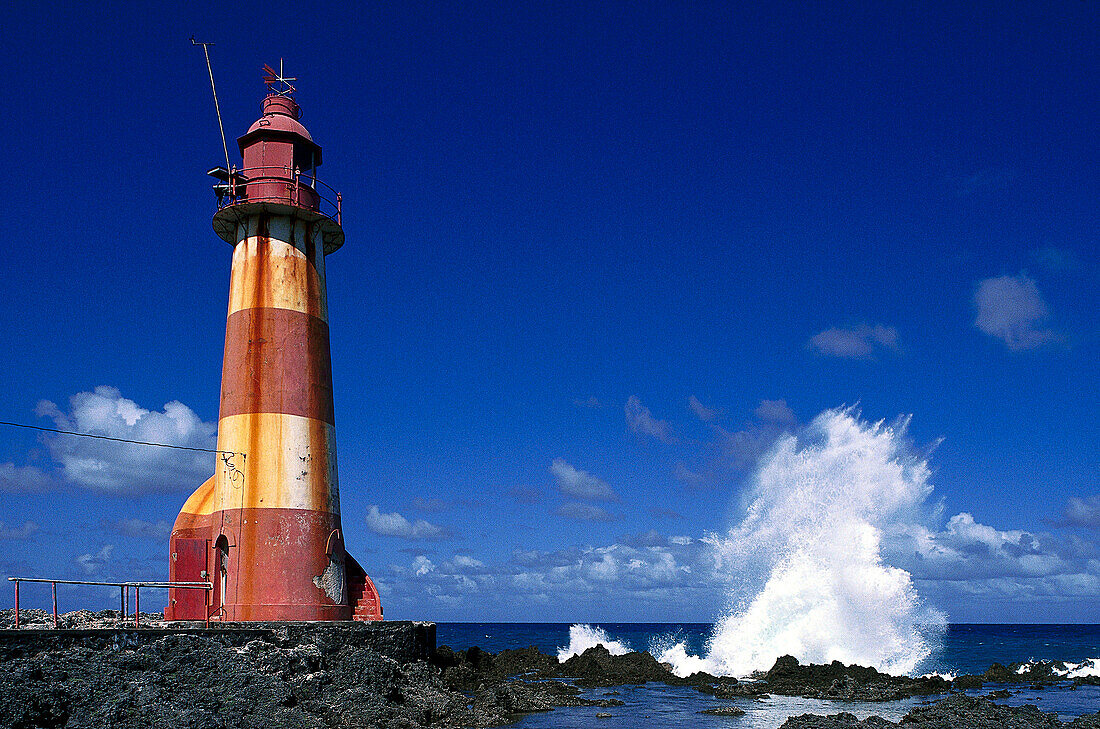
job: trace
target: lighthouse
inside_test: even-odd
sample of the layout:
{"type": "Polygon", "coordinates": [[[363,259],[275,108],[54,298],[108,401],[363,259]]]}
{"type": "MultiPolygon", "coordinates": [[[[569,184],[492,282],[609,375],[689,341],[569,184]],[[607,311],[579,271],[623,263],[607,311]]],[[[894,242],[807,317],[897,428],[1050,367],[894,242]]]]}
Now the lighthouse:
{"type": "Polygon", "coordinates": [[[268,69],[268,91],[260,117],[237,141],[244,162],[239,169],[214,168],[218,208],[213,220],[214,232],[233,247],[221,388],[215,473],[185,501],[170,536],[170,582],[210,581],[213,590],[169,589],[168,620],[280,621],[381,620],[382,611],[377,589],[358,562],[346,550],[341,526],[325,268],[327,256],[344,245],[341,196],[316,178],[323,152],[303,125],[291,81],[268,69]]]}

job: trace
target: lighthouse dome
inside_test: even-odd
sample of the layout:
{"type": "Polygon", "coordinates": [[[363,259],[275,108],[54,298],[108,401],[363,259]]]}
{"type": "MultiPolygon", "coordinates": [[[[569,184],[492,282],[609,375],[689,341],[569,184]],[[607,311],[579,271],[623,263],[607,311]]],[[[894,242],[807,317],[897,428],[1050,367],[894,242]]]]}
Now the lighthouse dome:
{"type": "Polygon", "coordinates": [[[297,119],[283,113],[276,111],[265,110],[265,114],[250,126],[245,136],[261,130],[297,134],[309,141],[313,141],[308,131],[297,119]]]}

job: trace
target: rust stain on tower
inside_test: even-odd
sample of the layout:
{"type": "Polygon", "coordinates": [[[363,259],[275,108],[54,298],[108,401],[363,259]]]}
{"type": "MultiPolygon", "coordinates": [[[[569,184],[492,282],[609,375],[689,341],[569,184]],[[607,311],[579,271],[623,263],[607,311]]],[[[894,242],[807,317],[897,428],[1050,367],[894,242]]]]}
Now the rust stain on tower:
{"type": "Polygon", "coordinates": [[[344,244],[340,196],[316,179],[322,151],[299,120],[301,114],[289,84],[269,70],[269,89],[275,80],[283,85],[263,99],[263,114],[238,141],[244,164],[240,170],[214,169],[219,208],[212,223],[216,234],[234,246],[221,389],[216,472],[188,498],[176,520],[170,540],[170,581],[212,581],[214,591],[171,589],[165,615],[168,620],[282,621],[381,620],[382,610],[377,590],[363,569],[345,550],[340,515],[324,257],[344,244]]]}

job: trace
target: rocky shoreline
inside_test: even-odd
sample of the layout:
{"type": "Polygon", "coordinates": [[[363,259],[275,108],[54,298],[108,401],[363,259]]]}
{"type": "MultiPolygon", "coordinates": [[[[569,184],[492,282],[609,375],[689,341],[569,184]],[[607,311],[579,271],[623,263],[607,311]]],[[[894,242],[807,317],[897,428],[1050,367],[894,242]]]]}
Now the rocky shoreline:
{"type": "MultiPolygon", "coordinates": [[[[233,640],[210,632],[157,630],[157,616],[151,614],[139,641],[127,640],[114,611],[70,613],[62,618],[62,626],[106,633],[115,637],[66,645],[20,641],[10,611],[0,611],[0,629],[7,629],[0,643],[0,726],[24,729],[39,727],[189,728],[305,727],[489,727],[510,724],[524,715],[564,707],[620,708],[624,703],[609,692],[595,699],[582,690],[653,682],[691,688],[731,703],[706,709],[707,715],[738,716],[750,702],[774,695],[879,703],[917,696],[948,697],[913,709],[901,723],[927,729],[1005,727],[1016,729],[1100,729],[1100,711],[1066,724],[1032,706],[1010,707],[957,692],[991,683],[1038,687],[1070,682],[1056,674],[1057,664],[994,666],[980,676],[910,678],[886,675],[872,668],[833,664],[804,666],[788,655],[749,682],[699,673],[681,679],[645,651],[613,656],[601,645],[563,661],[532,648],[491,653],[475,647],[457,651],[443,645],[425,659],[395,658],[341,630],[249,631],[233,640]]],[[[787,719],[785,729],[839,729],[901,726],[876,717],[860,721],[849,713],[830,716],[803,715],[787,719]]],[[[42,611],[22,611],[25,624],[44,629],[53,619],[42,611]]],[[[1097,679],[1075,679],[1074,686],[1097,679]]]]}

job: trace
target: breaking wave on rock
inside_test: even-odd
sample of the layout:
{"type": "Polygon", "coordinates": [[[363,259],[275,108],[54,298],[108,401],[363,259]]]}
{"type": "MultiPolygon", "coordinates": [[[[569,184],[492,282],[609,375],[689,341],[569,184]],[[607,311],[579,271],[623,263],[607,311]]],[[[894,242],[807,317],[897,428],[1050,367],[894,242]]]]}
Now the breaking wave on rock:
{"type": "Polygon", "coordinates": [[[601,628],[585,624],[574,624],[569,627],[569,645],[558,648],[557,656],[559,660],[563,662],[575,655],[579,655],[588,649],[601,644],[613,655],[623,655],[631,651],[629,644],[611,639],[607,632],[601,628]]]}
{"type": "Polygon", "coordinates": [[[893,674],[909,674],[939,647],[946,624],[945,616],[921,602],[909,573],[884,562],[881,546],[884,533],[897,525],[916,522],[932,489],[926,457],[916,454],[906,439],[907,418],[890,425],[864,422],[852,408],[825,410],[797,434],[782,435],[760,463],[748,488],[743,520],[725,534],[709,536],[719,571],[730,578],[729,608],[718,621],[701,657],[690,654],[683,642],[668,641],[650,646],[659,661],[670,663],[681,677],[702,670],[717,675],[745,676],[771,667],[777,658],[788,653],[803,663],[840,662],[868,666],[893,674]]]}

